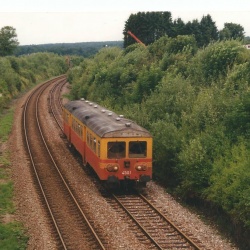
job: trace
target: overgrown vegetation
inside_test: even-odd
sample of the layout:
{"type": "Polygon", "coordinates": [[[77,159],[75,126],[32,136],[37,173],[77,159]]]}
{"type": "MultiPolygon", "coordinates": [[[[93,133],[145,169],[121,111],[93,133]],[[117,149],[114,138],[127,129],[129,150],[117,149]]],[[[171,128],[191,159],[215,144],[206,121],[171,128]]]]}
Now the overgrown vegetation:
{"type": "Polygon", "coordinates": [[[27,238],[24,234],[23,228],[19,225],[21,224],[14,222],[16,223],[0,224],[0,247],[1,249],[12,250],[25,250],[27,245],[27,238]]]}
{"type": "Polygon", "coordinates": [[[26,89],[44,80],[46,80],[54,76],[62,74],[66,72],[68,66],[66,62],[66,58],[54,54],[48,53],[37,53],[32,55],[22,56],[17,58],[12,56],[6,57],[0,57],[0,112],[6,105],[7,102],[13,98],[26,89]]]}
{"type": "Polygon", "coordinates": [[[104,48],[91,59],[86,59],[77,67],[72,68],[68,76],[72,85],[71,98],[76,99],[84,97],[96,102],[125,115],[150,130],[154,138],[154,179],[166,184],[167,188],[187,202],[203,204],[208,208],[230,218],[231,224],[227,225],[237,239],[242,241],[242,248],[249,248],[250,216],[250,105],[250,51],[244,48],[239,41],[231,40],[212,43],[205,48],[199,49],[193,36],[179,36],[172,38],[165,36],[145,48],[139,44],[132,45],[123,50],[116,48],[104,48]]]}
{"type": "Polygon", "coordinates": [[[4,142],[7,141],[8,137],[8,136],[10,133],[13,121],[13,111],[11,108],[8,112],[3,115],[0,115],[0,142],[4,142]]]}

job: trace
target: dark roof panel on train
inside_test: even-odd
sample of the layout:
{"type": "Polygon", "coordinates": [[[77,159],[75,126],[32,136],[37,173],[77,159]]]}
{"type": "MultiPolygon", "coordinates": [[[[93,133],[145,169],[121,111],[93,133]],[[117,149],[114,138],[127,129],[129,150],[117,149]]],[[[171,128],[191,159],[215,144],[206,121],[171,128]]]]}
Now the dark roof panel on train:
{"type": "Polygon", "coordinates": [[[66,109],[71,113],[80,121],[100,137],[152,137],[148,131],[129,119],[127,119],[120,115],[120,116],[115,113],[104,108],[96,104],[86,100],[80,100],[76,101],[71,101],[64,105],[65,109],[66,109]]]}

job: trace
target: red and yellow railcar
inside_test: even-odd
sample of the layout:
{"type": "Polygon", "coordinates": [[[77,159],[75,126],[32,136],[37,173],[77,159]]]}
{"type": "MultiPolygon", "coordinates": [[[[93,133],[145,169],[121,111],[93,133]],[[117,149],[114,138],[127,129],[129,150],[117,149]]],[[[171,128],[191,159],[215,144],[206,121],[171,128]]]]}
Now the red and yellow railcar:
{"type": "Polygon", "coordinates": [[[97,174],[100,179],[112,183],[119,183],[123,181],[131,181],[144,184],[152,179],[152,137],[148,131],[134,122],[112,112],[96,104],[86,100],[79,100],[77,101],[71,101],[66,104],[63,109],[64,132],[68,140],[82,156],[84,164],[89,164],[97,174]]]}

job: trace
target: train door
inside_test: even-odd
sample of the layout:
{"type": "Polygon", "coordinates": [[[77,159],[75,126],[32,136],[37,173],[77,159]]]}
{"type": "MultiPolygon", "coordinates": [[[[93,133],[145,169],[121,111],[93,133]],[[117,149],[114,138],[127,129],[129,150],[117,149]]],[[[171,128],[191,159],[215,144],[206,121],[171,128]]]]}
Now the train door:
{"type": "Polygon", "coordinates": [[[67,123],[68,127],[67,132],[67,136],[69,144],[71,147],[72,139],[71,141],[72,126],[72,116],[71,114],[67,112],[65,115],[67,115],[67,123]]]}
{"type": "Polygon", "coordinates": [[[85,166],[87,165],[86,156],[86,143],[87,137],[86,126],[83,126],[83,137],[82,135],[83,143],[83,150],[82,155],[83,165],[85,166]]]}
{"type": "Polygon", "coordinates": [[[71,142],[71,116],[64,108],[63,113],[63,129],[64,133],[66,136],[70,144],[71,142]]]}

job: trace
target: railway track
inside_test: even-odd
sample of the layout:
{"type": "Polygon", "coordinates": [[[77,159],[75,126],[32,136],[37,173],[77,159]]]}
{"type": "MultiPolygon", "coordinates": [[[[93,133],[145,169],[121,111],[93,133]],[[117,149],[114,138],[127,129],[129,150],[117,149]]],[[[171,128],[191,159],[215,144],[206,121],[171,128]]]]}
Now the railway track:
{"type": "Polygon", "coordinates": [[[42,203],[45,204],[53,229],[53,236],[54,234],[59,249],[105,249],[102,239],[98,236],[87,217],[82,209],[82,205],[78,204],[77,200],[70,188],[67,182],[64,178],[57,163],[57,159],[53,157],[53,153],[46,142],[46,141],[50,139],[43,135],[43,131],[46,130],[46,125],[47,121],[43,121],[43,114],[39,110],[39,106],[44,92],[53,85],[58,85],[60,90],[60,85],[65,83],[65,76],[61,76],[45,83],[41,85],[30,95],[25,104],[23,112],[23,129],[26,146],[35,178],[35,182],[40,191],[42,203]]]}
{"type": "Polygon", "coordinates": [[[184,229],[182,229],[180,225],[176,225],[162,212],[156,207],[153,204],[150,200],[155,200],[151,197],[147,197],[146,190],[142,190],[142,194],[139,190],[131,189],[121,190],[114,192],[100,185],[99,190],[102,195],[107,201],[113,209],[115,211],[119,214],[122,219],[128,223],[128,227],[143,245],[145,249],[184,249],[182,250],[192,249],[201,250],[206,248],[199,239],[189,233],[184,233],[184,229]]]}
{"type": "Polygon", "coordinates": [[[126,213],[133,221],[137,226],[144,236],[140,235],[141,240],[145,243],[148,248],[163,249],[201,249],[190,237],[185,234],[176,226],[164,215],[143,195],[138,193],[128,194],[130,195],[122,194],[116,194],[112,193],[112,197],[116,202],[126,213]],[[144,240],[146,236],[147,240],[144,240]]]}

